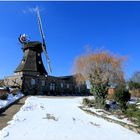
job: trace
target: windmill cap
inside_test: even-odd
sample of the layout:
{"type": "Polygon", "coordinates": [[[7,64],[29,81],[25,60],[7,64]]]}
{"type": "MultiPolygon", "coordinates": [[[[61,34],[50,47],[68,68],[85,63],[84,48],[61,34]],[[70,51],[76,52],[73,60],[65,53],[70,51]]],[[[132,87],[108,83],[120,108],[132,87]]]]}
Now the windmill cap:
{"type": "Polygon", "coordinates": [[[30,49],[34,51],[42,52],[42,43],[38,41],[31,41],[29,42],[25,44],[24,43],[23,51],[28,50],[26,49],[30,49]]]}

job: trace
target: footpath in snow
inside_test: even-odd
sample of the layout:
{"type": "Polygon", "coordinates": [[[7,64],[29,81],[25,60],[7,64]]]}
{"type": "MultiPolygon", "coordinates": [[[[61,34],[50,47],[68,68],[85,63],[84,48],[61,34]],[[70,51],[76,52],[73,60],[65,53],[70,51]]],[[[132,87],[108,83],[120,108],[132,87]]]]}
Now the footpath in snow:
{"type": "Polygon", "coordinates": [[[90,115],[78,108],[82,100],[82,97],[68,98],[69,97],[63,98],[44,98],[34,97],[30,97],[26,100],[25,104],[20,110],[13,118],[8,124],[9,124],[7,127],[3,128],[0,132],[0,140],[59,140],[57,139],[64,140],[98,140],[96,139],[103,140],[140,140],[140,135],[121,126],[117,124],[109,122],[101,118],[99,118],[95,116],[90,115]]]}

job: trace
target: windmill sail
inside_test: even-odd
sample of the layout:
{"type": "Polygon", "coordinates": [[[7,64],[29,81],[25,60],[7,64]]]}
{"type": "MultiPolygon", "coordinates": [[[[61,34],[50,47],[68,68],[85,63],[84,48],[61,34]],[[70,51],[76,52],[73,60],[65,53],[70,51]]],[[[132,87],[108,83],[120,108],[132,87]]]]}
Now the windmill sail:
{"type": "Polygon", "coordinates": [[[37,8],[36,12],[37,10],[37,13],[38,21],[40,33],[42,38],[42,49],[46,57],[48,65],[48,70],[49,68],[50,73],[52,73],[51,64],[50,66],[50,61],[46,48],[45,37],[43,31],[41,20],[39,10],[39,8],[37,8]]]}

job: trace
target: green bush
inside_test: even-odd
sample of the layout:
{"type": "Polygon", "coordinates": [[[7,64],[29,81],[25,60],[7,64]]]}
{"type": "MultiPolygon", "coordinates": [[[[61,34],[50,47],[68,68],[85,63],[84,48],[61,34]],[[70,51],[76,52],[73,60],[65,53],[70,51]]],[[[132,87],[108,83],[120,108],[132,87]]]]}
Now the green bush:
{"type": "Polygon", "coordinates": [[[136,122],[140,127],[140,110],[138,110],[134,112],[134,117],[136,118],[136,122]]]}
{"type": "Polygon", "coordinates": [[[131,105],[128,105],[128,107],[126,111],[127,112],[125,112],[128,117],[133,117],[134,113],[137,109],[135,104],[131,105]]]}
{"type": "Polygon", "coordinates": [[[102,83],[95,85],[96,84],[92,84],[90,91],[92,95],[93,94],[95,98],[95,103],[97,108],[104,108],[106,103],[105,103],[108,93],[108,89],[106,84],[100,84],[102,83]]]}
{"type": "Polygon", "coordinates": [[[1,93],[0,96],[1,101],[2,100],[6,100],[8,96],[8,94],[6,93],[1,93]]]}
{"type": "Polygon", "coordinates": [[[124,112],[127,108],[127,103],[129,100],[131,96],[131,95],[128,90],[122,89],[124,88],[121,88],[117,89],[114,95],[115,100],[119,103],[119,105],[120,109],[124,112]]]}
{"type": "Polygon", "coordinates": [[[92,107],[94,104],[94,100],[91,100],[87,98],[84,98],[83,101],[83,105],[90,107],[92,107]]]}

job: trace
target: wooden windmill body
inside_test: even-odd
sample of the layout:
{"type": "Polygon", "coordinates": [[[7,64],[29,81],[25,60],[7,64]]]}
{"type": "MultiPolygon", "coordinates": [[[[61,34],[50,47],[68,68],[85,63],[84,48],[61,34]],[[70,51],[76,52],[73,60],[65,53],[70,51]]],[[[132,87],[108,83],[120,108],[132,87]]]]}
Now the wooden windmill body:
{"type": "Polygon", "coordinates": [[[24,44],[23,50],[24,54],[22,59],[21,62],[17,68],[16,67],[15,73],[23,72],[28,73],[26,72],[31,73],[35,73],[41,75],[45,75],[49,74],[47,73],[43,64],[41,55],[42,53],[42,46],[41,48],[42,44],[41,43],[36,41],[31,41],[33,42],[29,42],[26,44],[24,44]]]}

